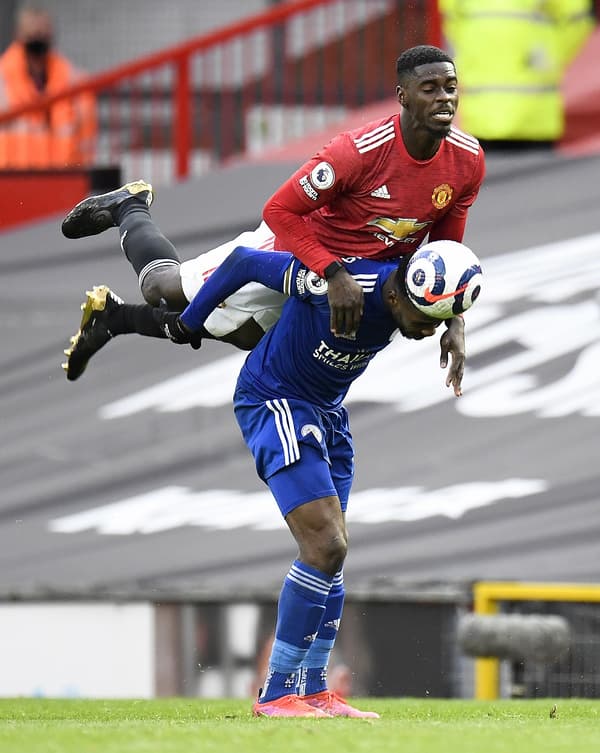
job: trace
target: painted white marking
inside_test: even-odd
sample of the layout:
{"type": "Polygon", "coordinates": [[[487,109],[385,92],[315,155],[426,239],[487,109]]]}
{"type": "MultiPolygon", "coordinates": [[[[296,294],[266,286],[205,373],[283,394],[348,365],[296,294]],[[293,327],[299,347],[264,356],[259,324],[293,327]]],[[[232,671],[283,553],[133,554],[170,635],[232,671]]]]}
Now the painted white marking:
{"type": "MultiPolygon", "coordinates": [[[[127,498],[117,502],[52,520],[48,525],[51,532],[72,534],[87,530],[93,530],[100,534],[115,535],[152,534],[184,526],[197,526],[209,529],[226,530],[241,528],[266,531],[286,528],[269,491],[246,493],[234,490],[216,489],[200,492],[181,486],[168,486],[148,493],[127,498]]],[[[421,487],[404,487],[389,489],[372,489],[356,492],[351,497],[348,510],[348,520],[352,523],[374,524],[388,521],[407,522],[437,516],[457,519],[469,511],[505,500],[530,496],[547,490],[549,486],[545,480],[513,478],[499,481],[473,482],[453,485],[434,490],[426,490],[421,487]]]]}

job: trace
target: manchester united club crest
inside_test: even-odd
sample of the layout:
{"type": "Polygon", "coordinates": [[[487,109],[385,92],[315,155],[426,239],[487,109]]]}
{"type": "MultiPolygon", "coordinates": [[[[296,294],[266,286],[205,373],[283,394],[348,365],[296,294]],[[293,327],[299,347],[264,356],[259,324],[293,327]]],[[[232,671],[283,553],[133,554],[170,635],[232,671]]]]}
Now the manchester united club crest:
{"type": "Polygon", "coordinates": [[[432,195],[432,204],[438,209],[443,209],[450,203],[453,193],[452,187],[448,184],[444,183],[434,188],[432,195]]]}

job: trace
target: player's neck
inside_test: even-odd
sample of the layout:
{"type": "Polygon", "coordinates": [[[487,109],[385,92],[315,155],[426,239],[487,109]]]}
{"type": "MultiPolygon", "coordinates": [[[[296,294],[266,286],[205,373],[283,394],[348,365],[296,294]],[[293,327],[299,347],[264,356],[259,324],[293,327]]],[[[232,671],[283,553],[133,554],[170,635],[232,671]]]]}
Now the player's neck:
{"type": "Polygon", "coordinates": [[[404,123],[401,117],[400,122],[400,128],[405,149],[412,158],[419,161],[425,161],[431,159],[439,150],[442,139],[433,136],[429,133],[422,131],[418,131],[404,123]]]}

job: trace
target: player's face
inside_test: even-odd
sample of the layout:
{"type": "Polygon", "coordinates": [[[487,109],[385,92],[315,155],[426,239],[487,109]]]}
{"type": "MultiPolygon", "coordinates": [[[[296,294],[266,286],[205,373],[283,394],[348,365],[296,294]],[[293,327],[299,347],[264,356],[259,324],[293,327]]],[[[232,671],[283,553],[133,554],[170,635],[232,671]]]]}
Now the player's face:
{"type": "Polygon", "coordinates": [[[397,326],[402,335],[408,339],[420,340],[434,335],[442,320],[434,319],[425,315],[411,304],[409,300],[401,295],[394,296],[390,306],[392,315],[397,326]]]}
{"type": "Polygon", "coordinates": [[[440,62],[416,66],[413,75],[408,76],[404,84],[397,87],[398,98],[405,110],[409,113],[411,122],[415,130],[424,130],[437,137],[445,136],[449,131],[458,105],[458,96],[456,72],[452,63],[440,62]]]}

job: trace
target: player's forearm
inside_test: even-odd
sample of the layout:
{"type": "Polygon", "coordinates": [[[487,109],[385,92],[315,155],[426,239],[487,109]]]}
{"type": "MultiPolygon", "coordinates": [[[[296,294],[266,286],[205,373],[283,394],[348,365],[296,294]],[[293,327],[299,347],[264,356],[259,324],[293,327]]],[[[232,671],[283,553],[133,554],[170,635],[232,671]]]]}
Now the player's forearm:
{"type": "Polygon", "coordinates": [[[181,315],[182,322],[192,332],[199,330],[210,313],[229,296],[249,282],[257,282],[275,290],[284,291],[284,275],[292,260],[292,256],[288,253],[260,251],[248,247],[238,246],[211,275],[181,315]]]}
{"type": "Polygon", "coordinates": [[[458,242],[462,242],[466,225],[467,217],[466,213],[462,215],[449,214],[437,222],[432,228],[429,234],[429,241],[442,240],[452,240],[458,242]]]}
{"type": "Polygon", "coordinates": [[[301,207],[290,208],[288,200],[284,203],[279,200],[276,193],[266,204],[263,211],[263,218],[274,233],[278,242],[278,247],[284,248],[293,253],[295,257],[317,274],[323,278],[325,268],[340,257],[332,253],[320,243],[303,218],[303,214],[306,214],[306,209],[301,207]]]}

